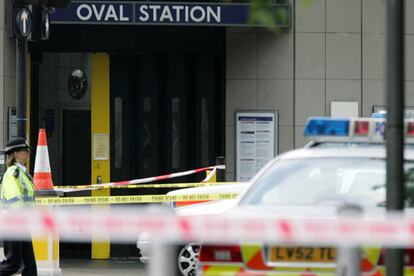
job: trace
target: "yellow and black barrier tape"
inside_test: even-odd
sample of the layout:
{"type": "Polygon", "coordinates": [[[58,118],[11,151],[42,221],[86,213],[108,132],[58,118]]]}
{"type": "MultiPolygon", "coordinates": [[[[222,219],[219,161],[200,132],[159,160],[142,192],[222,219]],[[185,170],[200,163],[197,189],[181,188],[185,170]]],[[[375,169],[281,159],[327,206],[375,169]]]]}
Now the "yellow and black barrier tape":
{"type": "MultiPolygon", "coordinates": [[[[229,184],[236,184],[240,182],[197,182],[195,183],[176,183],[154,184],[143,184],[121,185],[115,185],[99,186],[99,188],[134,188],[179,188],[198,187],[229,184]]],[[[67,186],[54,186],[54,188],[59,189],[84,189],[97,187],[92,184],[91,185],[87,185],[67,186]]]]}
{"type": "Polygon", "coordinates": [[[222,193],[218,194],[210,194],[188,195],[144,195],[122,196],[105,196],[83,197],[76,197],[54,198],[36,198],[36,205],[40,206],[51,205],[88,205],[111,204],[128,204],[151,203],[171,202],[188,201],[201,201],[222,200],[233,199],[237,197],[238,193],[222,193]]]}

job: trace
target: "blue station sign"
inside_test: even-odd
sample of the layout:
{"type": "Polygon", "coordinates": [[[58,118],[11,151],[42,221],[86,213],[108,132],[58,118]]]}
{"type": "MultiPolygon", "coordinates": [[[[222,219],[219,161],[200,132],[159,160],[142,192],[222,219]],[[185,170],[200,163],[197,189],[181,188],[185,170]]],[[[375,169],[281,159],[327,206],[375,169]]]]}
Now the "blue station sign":
{"type": "MultiPolygon", "coordinates": [[[[201,3],[194,3],[188,2],[184,3],[152,2],[128,2],[76,1],[72,1],[68,7],[64,9],[57,9],[51,16],[51,22],[58,24],[117,24],[140,25],[183,25],[226,26],[244,26],[249,25],[249,4],[243,4],[201,3]]],[[[278,16],[277,26],[283,28],[291,27],[291,6],[288,4],[276,4],[268,7],[278,16]]]]}

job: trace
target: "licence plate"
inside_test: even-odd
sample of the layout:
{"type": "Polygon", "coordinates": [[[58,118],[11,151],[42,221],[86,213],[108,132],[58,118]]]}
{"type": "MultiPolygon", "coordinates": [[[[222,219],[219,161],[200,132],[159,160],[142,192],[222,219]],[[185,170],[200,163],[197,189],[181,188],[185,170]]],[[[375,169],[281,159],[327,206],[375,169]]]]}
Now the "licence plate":
{"type": "Polygon", "coordinates": [[[318,262],[327,263],[334,262],[336,258],[336,252],[335,248],[321,247],[271,247],[270,249],[269,260],[272,262],[318,262]]]}

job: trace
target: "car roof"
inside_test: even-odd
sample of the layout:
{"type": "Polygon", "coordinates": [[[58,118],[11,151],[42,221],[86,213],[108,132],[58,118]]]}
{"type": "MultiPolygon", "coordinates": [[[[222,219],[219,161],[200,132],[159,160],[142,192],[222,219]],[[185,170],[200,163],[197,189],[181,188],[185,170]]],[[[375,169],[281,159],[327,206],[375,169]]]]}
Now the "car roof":
{"type": "MultiPolygon", "coordinates": [[[[356,148],[351,147],[327,148],[305,148],[293,150],[279,156],[276,160],[300,159],[311,158],[371,158],[386,159],[386,151],[385,146],[369,146],[356,148]]],[[[414,149],[410,148],[404,149],[404,156],[406,160],[414,160],[414,149]]]]}

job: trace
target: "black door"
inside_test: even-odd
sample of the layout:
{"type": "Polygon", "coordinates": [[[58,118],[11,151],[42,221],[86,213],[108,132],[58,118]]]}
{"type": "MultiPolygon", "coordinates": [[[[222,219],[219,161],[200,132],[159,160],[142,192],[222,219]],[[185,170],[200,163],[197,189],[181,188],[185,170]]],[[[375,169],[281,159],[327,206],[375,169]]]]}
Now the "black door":
{"type": "MultiPolygon", "coordinates": [[[[91,117],[90,110],[80,110],[64,109],[62,116],[62,125],[63,129],[62,136],[62,185],[68,186],[75,185],[87,184],[91,183],[91,117]]],[[[91,243],[74,243],[60,242],[60,256],[63,258],[90,258],[91,254],[91,243]]],[[[77,193],[77,196],[90,195],[87,193],[85,194],[77,193]]]]}
{"type": "Polygon", "coordinates": [[[78,185],[91,183],[91,119],[90,110],[79,110],[63,109],[63,128],[62,151],[62,185],[78,185]]]}
{"type": "MultiPolygon", "coordinates": [[[[141,178],[194,169],[214,164],[216,156],[223,154],[223,143],[224,115],[221,61],[220,56],[215,54],[167,55],[123,55],[111,55],[111,177],[113,181],[141,178]]],[[[147,194],[164,194],[171,189],[112,189],[111,194],[115,195],[132,193],[147,194]]],[[[133,256],[137,254],[136,246],[130,246],[129,249],[112,244],[111,253],[113,257],[133,256]]],[[[163,182],[198,182],[204,178],[206,174],[198,174],[169,180],[163,182]]]]}
{"type": "MultiPolygon", "coordinates": [[[[128,179],[151,176],[187,170],[215,164],[215,156],[222,154],[222,132],[223,116],[222,93],[219,56],[212,55],[112,55],[111,60],[111,101],[112,165],[111,172],[113,180],[128,179]]],[[[189,177],[167,181],[197,181],[202,179],[204,175],[194,175],[189,177]]]]}

